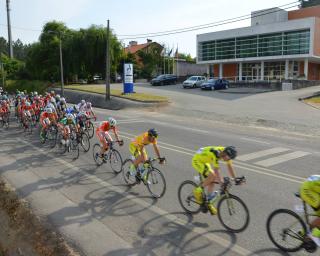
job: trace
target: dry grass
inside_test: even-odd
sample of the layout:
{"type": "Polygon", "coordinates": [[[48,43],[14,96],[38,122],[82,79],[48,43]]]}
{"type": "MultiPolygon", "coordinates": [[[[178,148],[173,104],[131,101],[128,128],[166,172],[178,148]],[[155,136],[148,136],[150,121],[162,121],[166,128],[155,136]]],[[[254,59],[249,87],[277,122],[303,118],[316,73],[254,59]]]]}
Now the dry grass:
{"type": "MultiPolygon", "coordinates": [[[[144,102],[168,102],[168,98],[161,96],[154,95],[150,94],[140,93],[136,93],[123,95],[121,90],[113,89],[111,89],[111,95],[117,97],[119,97],[132,100],[144,102]]],[[[88,92],[96,93],[105,95],[105,87],[100,85],[68,85],[70,86],[65,86],[66,89],[70,89],[88,92]]]]}
{"type": "Polygon", "coordinates": [[[315,103],[320,104],[320,96],[316,96],[318,97],[315,97],[305,100],[310,103],[315,103]]]}

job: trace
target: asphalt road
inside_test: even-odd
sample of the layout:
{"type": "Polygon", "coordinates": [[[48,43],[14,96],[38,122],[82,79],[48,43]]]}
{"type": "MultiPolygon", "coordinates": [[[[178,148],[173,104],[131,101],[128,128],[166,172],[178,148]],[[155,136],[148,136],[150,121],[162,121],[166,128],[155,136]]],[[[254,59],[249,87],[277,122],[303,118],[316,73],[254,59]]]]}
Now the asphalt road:
{"type": "MultiPolygon", "coordinates": [[[[0,132],[0,173],[17,189],[20,194],[30,202],[36,213],[46,216],[60,231],[86,255],[269,255],[287,255],[275,249],[267,236],[265,224],[268,215],[276,208],[292,208],[299,202],[293,195],[298,189],[301,182],[311,174],[319,173],[320,157],[318,138],[309,134],[301,135],[282,131],[230,124],[221,122],[170,115],[160,110],[126,110],[114,112],[105,110],[97,110],[98,120],[104,120],[111,115],[118,120],[121,134],[126,144],[121,150],[123,158],[129,157],[128,144],[130,139],[151,127],[156,127],[160,133],[159,143],[161,154],[167,158],[166,166],[158,166],[164,173],[167,183],[167,191],[163,198],[156,200],[151,198],[146,188],[142,185],[131,188],[126,187],[121,175],[115,176],[108,165],[97,168],[94,163],[91,150],[87,153],[82,152],[78,160],[72,161],[69,156],[59,156],[40,144],[36,135],[27,135],[15,127],[0,132]],[[193,178],[194,174],[191,164],[192,155],[200,146],[219,145],[235,145],[239,151],[239,157],[234,163],[238,176],[243,175],[247,176],[247,184],[240,187],[233,187],[232,191],[244,200],[250,211],[251,220],[248,229],[239,234],[231,234],[225,231],[216,217],[201,213],[193,216],[185,215],[178,202],[177,190],[182,181],[193,178]]],[[[304,251],[290,255],[307,255],[304,251]]],[[[151,156],[153,148],[148,148],[151,156]]],[[[225,165],[222,172],[226,173],[225,165]]],[[[97,141],[93,139],[91,145],[97,141]]]]}

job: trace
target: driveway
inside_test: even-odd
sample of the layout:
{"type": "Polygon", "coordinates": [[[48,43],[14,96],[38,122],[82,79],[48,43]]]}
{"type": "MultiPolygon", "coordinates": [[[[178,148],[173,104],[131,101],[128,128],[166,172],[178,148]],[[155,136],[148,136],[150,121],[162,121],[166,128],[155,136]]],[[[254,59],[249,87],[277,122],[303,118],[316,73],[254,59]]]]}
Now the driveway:
{"type": "MultiPolygon", "coordinates": [[[[172,103],[169,107],[162,110],[167,113],[206,119],[242,123],[249,125],[254,124],[271,127],[279,128],[279,127],[295,131],[304,132],[306,128],[313,133],[320,134],[318,131],[320,116],[320,111],[309,106],[299,100],[299,98],[309,96],[316,92],[320,92],[320,86],[316,86],[298,90],[290,91],[276,91],[265,93],[254,94],[222,93],[218,91],[203,91],[199,89],[182,89],[182,85],[176,85],[153,87],[147,84],[135,84],[135,91],[138,92],[150,93],[169,97],[172,103]]],[[[122,89],[122,84],[113,84],[112,88],[122,89]]]]}

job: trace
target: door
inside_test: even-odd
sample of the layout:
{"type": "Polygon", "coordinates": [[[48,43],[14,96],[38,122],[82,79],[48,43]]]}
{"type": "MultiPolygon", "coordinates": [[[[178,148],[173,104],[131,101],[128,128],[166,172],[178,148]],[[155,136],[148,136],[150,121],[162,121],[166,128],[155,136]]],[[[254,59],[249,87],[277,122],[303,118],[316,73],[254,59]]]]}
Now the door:
{"type": "Polygon", "coordinates": [[[252,68],[252,80],[258,80],[260,79],[261,69],[260,67],[255,66],[253,67],[252,68]]]}

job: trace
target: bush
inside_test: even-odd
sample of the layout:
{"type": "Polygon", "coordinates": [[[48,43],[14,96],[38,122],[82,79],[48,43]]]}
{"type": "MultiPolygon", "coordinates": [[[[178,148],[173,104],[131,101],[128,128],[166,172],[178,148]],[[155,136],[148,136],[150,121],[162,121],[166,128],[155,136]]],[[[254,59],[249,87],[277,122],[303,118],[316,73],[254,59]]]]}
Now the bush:
{"type": "Polygon", "coordinates": [[[5,90],[9,92],[9,93],[13,93],[17,90],[22,91],[26,90],[28,92],[36,91],[39,93],[44,93],[51,84],[51,83],[46,81],[32,80],[7,80],[6,83],[5,90]]]}

